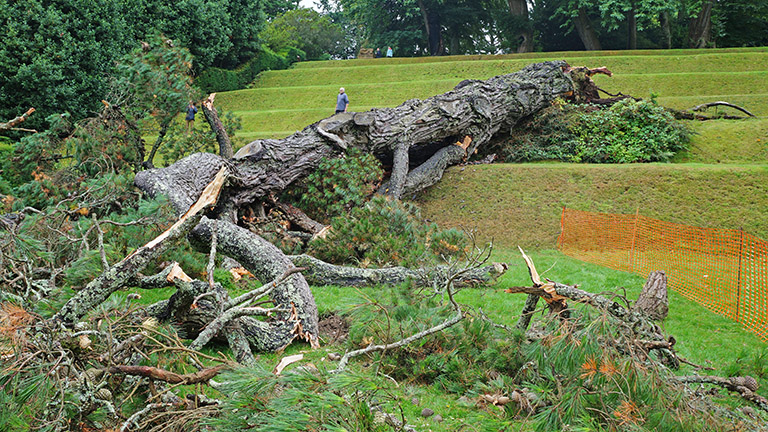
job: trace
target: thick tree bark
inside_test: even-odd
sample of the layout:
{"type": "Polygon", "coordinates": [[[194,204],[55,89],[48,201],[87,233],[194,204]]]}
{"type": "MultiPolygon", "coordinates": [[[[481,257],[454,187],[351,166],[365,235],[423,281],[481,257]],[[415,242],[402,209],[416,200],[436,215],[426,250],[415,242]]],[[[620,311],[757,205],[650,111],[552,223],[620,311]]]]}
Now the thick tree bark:
{"type": "Polygon", "coordinates": [[[585,9],[580,7],[577,15],[574,19],[574,25],[581,40],[586,50],[601,50],[601,46],[590,20],[585,9]]]}
{"type": "Polygon", "coordinates": [[[191,204],[181,208],[186,210],[176,223],[155,239],[135,251],[120,262],[108,269],[71,298],[51,320],[69,327],[104,301],[114,292],[122,287],[151,261],[158,257],[173,242],[186,235],[202,219],[204,210],[216,203],[227,175],[227,168],[221,167],[210,182],[206,184],[202,191],[196,193],[197,201],[190,197],[191,204]]]}
{"type": "MultiPolygon", "coordinates": [[[[463,81],[453,91],[423,100],[410,100],[396,108],[377,109],[360,113],[341,113],[320,121],[282,140],[257,140],[240,149],[234,156],[233,165],[240,183],[228,188],[228,198],[236,207],[258,202],[272,192],[279,192],[312,172],[324,158],[334,157],[352,147],[375,155],[388,167],[395,161],[397,180],[402,183],[402,171],[407,163],[408,173],[404,184],[408,184],[414,169],[429,161],[441,149],[463,141],[466,136],[473,138],[465,153],[470,156],[480,147],[488,144],[496,134],[506,132],[520,120],[549,105],[554,98],[573,92],[573,86],[570,76],[564,72],[565,62],[548,62],[531,65],[519,72],[495,77],[485,81],[463,81]],[[407,160],[403,149],[407,145],[407,160]]],[[[207,168],[200,169],[185,162],[166,169],[169,177],[177,176],[188,177],[192,175],[180,170],[181,166],[197,171],[196,177],[207,168]]],[[[455,154],[448,152],[445,157],[455,161],[455,154]]],[[[148,174],[138,173],[137,184],[141,183],[140,176],[148,174]]],[[[432,184],[422,183],[419,190],[432,184]]]]}
{"type": "Polygon", "coordinates": [[[689,41],[689,46],[692,48],[706,48],[710,41],[711,33],[713,0],[706,0],[702,2],[701,9],[697,17],[691,19],[689,25],[689,33],[688,37],[689,41]]]}
{"type": "Polygon", "coordinates": [[[668,313],[667,280],[666,275],[663,271],[655,271],[650,274],[634,306],[634,309],[646,315],[651,319],[656,321],[663,320],[667,317],[668,313]]]}

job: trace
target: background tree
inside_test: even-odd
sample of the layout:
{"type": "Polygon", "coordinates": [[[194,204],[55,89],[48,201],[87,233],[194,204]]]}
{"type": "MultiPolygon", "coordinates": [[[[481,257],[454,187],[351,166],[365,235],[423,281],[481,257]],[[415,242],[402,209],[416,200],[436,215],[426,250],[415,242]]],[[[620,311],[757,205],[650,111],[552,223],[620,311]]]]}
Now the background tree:
{"type": "Polygon", "coordinates": [[[122,14],[120,3],[110,0],[62,0],[56,1],[30,0],[24,3],[24,8],[14,7],[14,1],[0,0],[0,20],[3,24],[4,42],[0,48],[0,118],[11,118],[30,107],[35,107],[39,112],[26,123],[31,128],[41,128],[46,117],[54,113],[69,111],[77,119],[85,117],[88,113],[96,110],[106,90],[106,74],[113,69],[113,61],[127,51],[134,42],[134,29],[122,14]]]}
{"type": "Polygon", "coordinates": [[[325,16],[312,9],[297,9],[288,11],[272,20],[260,35],[266,45],[276,52],[282,51],[292,46],[300,49],[306,53],[308,59],[319,59],[329,56],[343,57],[344,50],[343,46],[344,36],[341,28],[325,16]]]}
{"type": "Polygon", "coordinates": [[[306,53],[308,59],[315,60],[330,57],[343,57],[345,53],[344,44],[344,35],[342,29],[328,18],[311,9],[299,9],[289,11],[279,16],[267,25],[261,35],[266,45],[276,52],[282,51],[291,46],[301,49],[306,53]]]}
{"type": "Polygon", "coordinates": [[[138,41],[159,31],[192,53],[196,72],[211,66],[233,67],[253,57],[259,50],[258,34],[266,19],[263,7],[290,8],[295,2],[284,0],[275,0],[265,3],[260,0],[182,0],[174,2],[151,0],[140,2],[112,0],[32,0],[25,2],[23,8],[14,7],[14,1],[0,0],[0,21],[5,31],[4,42],[0,48],[0,118],[11,118],[30,107],[36,107],[39,112],[26,123],[32,128],[41,128],[46,117],[54,113],[70,112],[75,122],[99,110],[99,102],[107,93],[108,76],[114,72],[117,60],[135,46],[138,41]]]}
{"type": "Polygon", "coordinates": [[[117,74],[113,85],[112,96],[118,104],[125,107],[124,111],[130,121],[136,124],[152,124],[158,127],[158,136],[145,161],[146,166],[153,166],[154,157],[159,149],[172,122],[186,107],[189,101],[193,101],[199,98],[199,91],[192,86],[191,70],[193,57],[187,49],[176,45],[175,42],[158,33],[122,59],[117,66],[117,74]]]}

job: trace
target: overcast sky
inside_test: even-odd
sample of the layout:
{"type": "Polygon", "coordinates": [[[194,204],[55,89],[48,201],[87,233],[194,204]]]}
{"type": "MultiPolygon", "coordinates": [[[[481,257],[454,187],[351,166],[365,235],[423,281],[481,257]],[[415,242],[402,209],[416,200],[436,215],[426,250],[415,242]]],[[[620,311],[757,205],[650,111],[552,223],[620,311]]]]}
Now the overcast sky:
{"type": "Polygon", "coordinates": [[[301,0],[300,5],[301,7],[310,8],[314,8],[314,0],[301,0]]]}

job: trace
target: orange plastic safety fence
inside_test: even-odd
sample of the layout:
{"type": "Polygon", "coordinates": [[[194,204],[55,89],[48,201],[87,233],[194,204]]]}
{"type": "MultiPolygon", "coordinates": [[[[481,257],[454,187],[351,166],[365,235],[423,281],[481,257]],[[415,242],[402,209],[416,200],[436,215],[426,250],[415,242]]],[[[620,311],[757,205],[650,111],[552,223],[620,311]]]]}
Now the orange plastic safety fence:
{"type": "Polygon", "coordinates": [[[664,270],[668,278],[668,287],[720,314],[740,322],[764,341],[768,340],[768,242],[738,230],[701,228],[661,221],[636,214],[609,214],[563,209],[561,234],[558,240],[558,247],[565,254],[584,261],[645,276],[654,271],[664,270]]]}

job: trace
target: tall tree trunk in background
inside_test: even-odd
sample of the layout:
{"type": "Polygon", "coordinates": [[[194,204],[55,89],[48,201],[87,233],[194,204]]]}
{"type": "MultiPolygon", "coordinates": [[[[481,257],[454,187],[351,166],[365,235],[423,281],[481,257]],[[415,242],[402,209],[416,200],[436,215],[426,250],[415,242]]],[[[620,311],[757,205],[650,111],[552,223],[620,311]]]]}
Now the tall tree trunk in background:
{"type": "Polygon", "coordinates": [[[518,36],[522,39],[516,51],[518,53],[533,52],[533,35],[529,20],[527,0],[508,0],[508,4],[511,15],[520,18],[520,23],[524,22],[525,26],[520,31],[518,36]]]}
{"type": "Polygon", "coordinates": [[[574,20],[574,24],[581,40],[586,50],[602,50],[601,46],[590,20],[584,8],[579,8],[578,13],[574,20]]]}
{"type": "Polygon", "coordinates": [[[456,55],[460,54],[459,49],[460,51],[460,42],[459,35],[454,33],[450,37],[449,54],[452,55],[456,55]]]}
{"type": "Polygon", "coordinates": [[[689,25],[689,46],[692,48],[705,48],[710,41],[712,22],[711,20],[712,16],[713,0],[705,0],[702,4],[701,9],[697,17],[691,19],[689,25]]]}
{"type": "Polygon", "coordinates": [[[663,11],[660,16],[660,20],[663,34],[662,47],[665,49],[671,49],[672,47],[671,22],[670,24],[671,17],[669,11],[663,11]]]}
{"type": "Polygon", "coordinates": [[[445,54],[445,48],[442,36],[442,28],[440,16],[433,8],[427,8],[425,5],[423,0],[419,0],[418,4],[423,18],[426,31],[430,55],[434,56],[443,55],[445,54]]]}
{"type": "Polygon", "coordinates": [[[637,49],[637,27],[636,8],[635,1],[631,2],[629,11],[627,11],[628,37],[627,48],[631,50],[637,49]]]}

